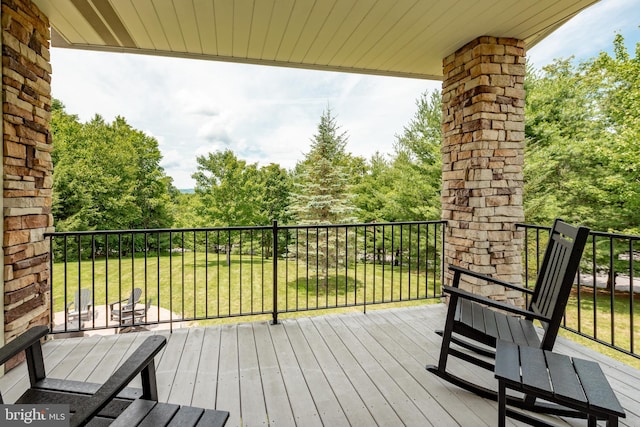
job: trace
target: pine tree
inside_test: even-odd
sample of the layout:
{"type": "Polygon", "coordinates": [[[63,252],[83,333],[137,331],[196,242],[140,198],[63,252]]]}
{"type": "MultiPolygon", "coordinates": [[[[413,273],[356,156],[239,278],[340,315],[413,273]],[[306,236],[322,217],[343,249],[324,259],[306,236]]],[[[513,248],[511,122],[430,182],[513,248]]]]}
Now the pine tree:
{"type": "Polygon", "coordinates": [[[349,166],[351,162],[351,156],[345,151],[347,140],[346,132],[339,133],[340,129],[330,109],[327,109],[321,117],[317,130],[312,140],[311,149],[303,161],[296,166],[296,175],[295,188],[289,211],[300,225],[309,225],[308,231],[296,235],[296,243],[292,249],[298,258],[306,262],[310,269],[317,271],[318,278],[327,287],[329,278],[329,270],[347,264],[347,259],[345,247],[348,233],[344,227],[322,227],[323,225],[352,223],[356,221],[355,213],[356,209],[352,200],[349,166]]]}

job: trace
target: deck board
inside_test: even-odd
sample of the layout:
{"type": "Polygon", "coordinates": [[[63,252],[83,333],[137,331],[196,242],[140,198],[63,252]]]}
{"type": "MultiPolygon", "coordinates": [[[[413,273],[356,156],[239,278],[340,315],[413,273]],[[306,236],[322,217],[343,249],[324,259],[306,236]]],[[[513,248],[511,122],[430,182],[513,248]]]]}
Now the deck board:
{"type": "Polygon", "coordinates": [[[173,381],[171,385],[171,389],[167,400],[180,405],[190,405],[192,400],[192,396],[201,354],[205,332],[203,328],[186,329],[188,332],[178,365],[177,371],[180,375],[180,381],[173,381]]]}
{"type": "Polygon", "coordinates": [[[192,393],[191,404],[193,406],[214,409],[217,395],[217,384],[219,360],[221,328],[204,328],[204,335],[196,375],[196,379],[192,393]]]}
{"type": "Polygon", "coordinates": [[[295,421],[297,425],[318,426],[322,425],[318,411],[312,397],[300,366],[287,336],[284,325],[274,325],[269,331],[271,335],[287,392],[287,396],[293,411],[295,421]]]}
{"type": "Polygon", "coordinates": [[[349,422],[335,394],[315,356],[312,348],[318,344],[306,340],[305,336],[300,328],[300,321],[290,322],[285,320],[284,325],[286,333],[308,388],[320,417],[324,425],[344,425],[349,422]]]}
{"type": "Polygon", "coordinates": [[[437,419],[444,423],[451,419],[452,413],[459,416],[469,415],[469,418],[458,420],[464,425],[478,425],[482,423],[492,426],[495,422],[495,418],[490,409],[490,403],[476,396],[470,397],[466,392],[463,399],[451,388],[444,385],[440,380],[425,369],[425,362],[428,356],[424,348],[411,338],[411,334],[416,332],[405,327],[400,329],[395,325],[385,321],[386,317],[373,313],[365,319],[359,319],[369,330],[373,331],[386,351],[395,356],[399,365],[405,368],[408,372],[422,388],[417,401],[421,406],[428,405],[430,419],[438,426],[437,419]],[[461,405],[468,407],[469,411],[458,411],[461,405]]]}
{"type": "Polygon", "coordinates": [[[262,382],[262,390],[267,411],[269,424],[275,426],[295,426],[295,418],[288,397],[286,388],[271,337],[270,331],[271,327],[266,322],[252,324],[255,338],[256,349],[262,382]]]}
{"type": "Polygon", "coordinates": [[[255,340],[251,324],[240,324],[237,329],[238,335],[238,341],[240,392],[240,399],[242,407],[242,417],[243,425],[248,426],[267,425],[267,412],[263,395],[254,391],[263,389],[255,340]]]}
{"type": "MultiPolygon", "coordinates": [[[[444,382],[424,369],[425,364],[437,363],[440,339],[433,331],[443,327],[445,307],[438,305],[371,311],[367,313],[336,314],[295,319],[283,319],[279,325],[260,322],[176,329],[173,333],[159,332],[168,337],[168,344],[156,360],[160,401],[231,411],[228,426],[282,426],[345,425],[358,426],[495,425],[497,421],[497,405],[444,382]]],[[[126,334],[50,340],[43,345],[47,376],[102,383],[151,332],[134,332],[126,334]]],[[[597,361],[602,367],[627,413],[627,418],[619,420],[622,426],[640,425],[640,372],[606,356],[561,337],[555,347],[558,352],[597,361]]],[[[0,387],[7,402],[13,402],[29,386],[26,367],[23,363],[0,379],[0,387]]],[[[493,374],[452,358],[450,367],[468,378],[494,384],[493,374]]],[[[584,426],[584,420],[568,420],[547,417],[560,426],[584,426]]],[[[523,425],[516,421],[508,420],[508,425],[523,425]]]]}
{"type": "Polygon", "coordinates": [[[357,362],[367,374],[395,412],[405,425],[421,425],[425,426],[432,425],[427,417],[414,403],[411,399],[410,392],[402,389],[401,384],[406,384],[402,382],[399,384],[396,378],[386,370],[384,365],[382,365],[360,340],[360,336],[363,332],[360,327],[350,322],[348,326],[340,320],[340,316],[329,316],[328,321],[335,331],[349,343],[349,348],[357,362]]]}
{"type": "Polygon", "coordinates": [[[359,395],[358,390],[354,387],[345,374],[336,358],[322,336],[317,329],[315,324],[309,319],[302,318],[297,322],[307,341],[312,344],[311,349],[321,371],[325,377],[332,392],[336,398],[348,421],[352,425],[370,426],[376,424],[374,419],[359,395]]]}
{"type": "Polygon", "coordinates": [[[326,343],[330,348],[345,375],[350,381],[353,387],[357,392],[359,397],[365,404],[368,410],[379,425],[401,425],[401,420],[364,369],[350,350],[348,343],[345,343],[328,322],[326,318],[316,318],[313,322],[326,343]]]}
{"type": "Polygon", "coordinates": [[[223,325],[221,329],[220,346],[220,356],[218,370],[217,394],[215,406],[221,409],[229,410],[230,414],[228,422],[230,426],[240,425],[240,421],[242,415],[241,411],[240,390],[237,336],[237,325],[223,325]]]}

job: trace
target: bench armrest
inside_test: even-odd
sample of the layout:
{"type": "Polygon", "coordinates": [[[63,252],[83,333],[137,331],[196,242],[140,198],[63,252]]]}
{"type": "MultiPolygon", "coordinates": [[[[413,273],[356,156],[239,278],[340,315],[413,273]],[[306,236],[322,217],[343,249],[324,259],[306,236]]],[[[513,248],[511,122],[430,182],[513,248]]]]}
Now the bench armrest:
{"type": "Polygon", "coordinates": [[[23,351],[37,344],[39,345],[40,339],[48,334],[48,327],[44,326],[36,326],[26,331],[4,346],[0,350],[0,365],[4,364],[13,357],[23,351]]]}
{"type": "Polygon", "coordinates": [[[105,407],[120,392],[139,374],[142,374],[143,393],[142,398],[157,401],[157,394],[154,358],[157,354],[166,344],[166,337],[159,335],[154,335],[146,339],[133,353],[95,393],[87,399],[86,403],[74,413],[71,419],[71,426],[78,426],[85,425],[105,407]]]}
{"type": "Polygon", "coordinates": [[[519,308],[511,304],[498,301],[479,295],[469,292],[465,290],[444,285],[441,289],[445,292],[455,296],[502,310],[506,311],[510,313],[545,322],[549,322],[550,319],[537,313],[519,308]]]}
{"type": "MultiPolygon", "coordinates": [[[[498,279],[489,276],[456,266],[450,264],[449,269],[462,275],[462,274],[474,277],[483,280],[506,287],[515,290],[520,291],[531,295],[535,292],[533,290],[498,279]]],[[[457,288],[457,282],[454,282],[453,286],[457,288]]]]}

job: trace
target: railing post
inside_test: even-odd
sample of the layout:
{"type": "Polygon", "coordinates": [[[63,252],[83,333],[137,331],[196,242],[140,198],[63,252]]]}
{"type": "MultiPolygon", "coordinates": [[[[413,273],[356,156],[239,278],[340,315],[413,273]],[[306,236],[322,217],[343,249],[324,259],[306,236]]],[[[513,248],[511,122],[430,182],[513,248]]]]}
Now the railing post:
{"type": "Polygon", "coordinates": [[[278,238],[278,225],[277,220],[273,220],[272,225],[272,266],[273,270],[272,281],[273,305],[272,318],[272,324],[274,325],[278,324],[278,281],[277,260],[278,238]]]}

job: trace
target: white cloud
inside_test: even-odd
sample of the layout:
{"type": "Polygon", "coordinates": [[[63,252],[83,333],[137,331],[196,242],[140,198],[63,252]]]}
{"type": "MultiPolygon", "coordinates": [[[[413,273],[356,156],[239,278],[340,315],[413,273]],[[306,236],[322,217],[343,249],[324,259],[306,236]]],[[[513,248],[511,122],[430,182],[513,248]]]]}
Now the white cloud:
{"type": "Polygon", "coordinates": [[[549,37],[532,48],[527,54],[529,62],[531,62],[538,68],[550,63],[555,59],[574,56],[578,59],[583,60],[595,56],[601,51],[611,51],[612,45],[615,34],[620,33],[624,35],[629,49],[633,52],[635,45],[639,38],[640,10],[640,2],[636,0],[602,0],[579,14],[557,30],[549,37]]]}

